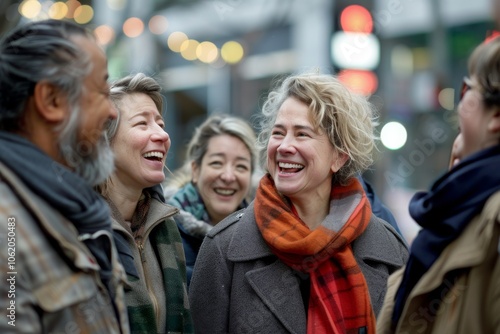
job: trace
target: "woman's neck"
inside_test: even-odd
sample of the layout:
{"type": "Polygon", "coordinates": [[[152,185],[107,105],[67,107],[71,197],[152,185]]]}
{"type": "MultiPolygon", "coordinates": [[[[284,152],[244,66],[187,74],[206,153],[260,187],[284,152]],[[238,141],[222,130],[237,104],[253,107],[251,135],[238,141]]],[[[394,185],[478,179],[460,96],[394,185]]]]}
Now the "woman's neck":
{"type": "Polygon", "coordinates": [[[305,192],[301,191],[291,194],[287,196],[294,206],[297,213],[303,222],[308,226],[310,230],[313,230],[320,226],[330,211],[330,200],[332,189],[332,178],[327,178],[311,191],[311,189],[305,192]]]}
{"type": "Polygon", "coordinates": [[[112,177],[112,183],[109,188],[108,195],[109,199],[111,200],[118,210],[125,221],[130,221],[136,209],[136,207],[142,193],[142,189],[135,189],[119,181],[119,179],[112,177]]]}
{"type": "Polygon", "coordinates": [[[330,206],[329,196],[328,199],[321,199],[307,200],[291,199],[291,202],[295,209],[298,215],[304,223],[308,226],[310,230],[314,230],[324,221],[325,217],[329,214],[330,206]]]}

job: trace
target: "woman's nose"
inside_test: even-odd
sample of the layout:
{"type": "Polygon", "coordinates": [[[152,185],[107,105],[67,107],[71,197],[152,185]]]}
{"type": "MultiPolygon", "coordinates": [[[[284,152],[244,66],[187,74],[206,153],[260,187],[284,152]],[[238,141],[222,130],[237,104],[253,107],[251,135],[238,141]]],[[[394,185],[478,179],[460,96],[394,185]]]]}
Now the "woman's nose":
{"type": "Polygon", "coordinates": [[[283,139],[279,145],[277,149],[279,153],[283,154],[286,153],[293,153],[295,152],[294,141],[293,137],[289,135],[286,135],[283,139]]]}
{"type": "Polygon", "coordinates": [[[234,171],[232,167],[228,165],[229,166],[225,166],[223,170],[221,175],[221,179],[226,182],[231,182],[235,180],[235,175],[234,171]]]}
{"type": "Polygon", "coordinates": [[[156,141],[160,141],[165,142],[170,140],[169,135],[163,128],[159,126],[155,126],[155,127],[151,136],[152,140],[156,141]]]}

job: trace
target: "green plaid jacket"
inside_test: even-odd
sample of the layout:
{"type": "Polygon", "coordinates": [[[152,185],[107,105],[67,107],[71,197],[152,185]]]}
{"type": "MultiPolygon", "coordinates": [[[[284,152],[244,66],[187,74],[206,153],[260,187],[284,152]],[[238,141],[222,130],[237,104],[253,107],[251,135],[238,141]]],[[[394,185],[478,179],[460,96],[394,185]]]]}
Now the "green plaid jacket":
{"type": "Polygon", "coordinates": [[[134,237],[128,223],[124,222],[115,206],[110,202],[113,218],[113,231],[122,235],[127,242],[132,257],[125,265],[129,285],[125,289],[125,297],[130,324],[131,333],[194,333],[192,325],[186,286],[186,264],[180,235],[172,216],[178,213],[177,209],[152,197],[146,217],[145,226],[139,236],[134,237]]]}

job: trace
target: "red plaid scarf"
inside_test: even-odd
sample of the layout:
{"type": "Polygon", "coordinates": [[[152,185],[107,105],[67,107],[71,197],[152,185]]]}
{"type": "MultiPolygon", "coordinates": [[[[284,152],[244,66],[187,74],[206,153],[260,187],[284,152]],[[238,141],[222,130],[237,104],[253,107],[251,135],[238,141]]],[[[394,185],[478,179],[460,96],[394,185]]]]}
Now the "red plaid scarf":
{"type": "Polygon", "coordinates": [[[375,334],[375,317],[371,305],[368,288],[364,277],[354,257],[350,243],[363,233],[369,222],[371,214],[371,208],[361,185],[357,179],[353,178],[348,185],[335,187],[331,193],[331,207],[341,200],[333,216],[328,216],[320,227],[312,231],[305,225],[282,196],[278,193],[270,176],[266,175],[262,179],[256,194],[254,210],[257,224],[265,240],[274,253],[286,264],[296,270],[310,274],[311,284],[308,315],[307,333],[358,333],[361,328],[366,328],[366,333],[375,334]],[[332,230],[327,227],[332,220],[349,214],[338,232],[332,230]],[[340,213],[341,208],[346,211],[340,213]]]}

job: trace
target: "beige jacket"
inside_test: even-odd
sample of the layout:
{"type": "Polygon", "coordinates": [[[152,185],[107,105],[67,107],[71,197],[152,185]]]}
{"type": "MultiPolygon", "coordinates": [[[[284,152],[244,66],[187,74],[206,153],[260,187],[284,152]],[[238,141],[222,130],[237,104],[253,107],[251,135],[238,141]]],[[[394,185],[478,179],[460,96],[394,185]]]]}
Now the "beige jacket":
{"type": "Polygon", "coordinates": [[[499,242],[500,230],[500,190],[490,197],[480,214],[474,218],[458,239],[451,243],[443,252],[434,264],[411,291],[396,329],[391,329],[391,318],[394,305],[394,297],[402,278],[404,268],[399,270],[390,276],[384,304],[377,321],[377,333],[428,333],[443,334],[500,333],[500,262],[499,258],[500,246],[499,242]],[[463,270],[455,285],[443,279],[444,275],[455,269],[463,270]],[[445,289],[437,296],[431,297],[430,293],[444,282],[445,289]],[[435,317],[431,316],[432,311],[438,311],[435,317]],[[441,303],[440,309],[436,308],[441,303]]]}

